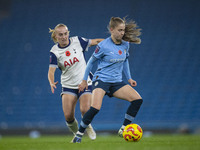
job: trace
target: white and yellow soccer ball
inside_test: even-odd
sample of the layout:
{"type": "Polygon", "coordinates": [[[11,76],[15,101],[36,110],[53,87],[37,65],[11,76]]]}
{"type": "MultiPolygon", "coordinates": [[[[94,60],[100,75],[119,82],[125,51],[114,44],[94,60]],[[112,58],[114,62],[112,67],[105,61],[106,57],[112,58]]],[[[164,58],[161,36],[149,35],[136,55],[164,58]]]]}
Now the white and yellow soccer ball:
{"type": "Polygon", "coordinates": [[[132,142],[136,142],[140,140],[142,138],[143,132],[142,128],[138,125],[136,124],[130,124],[126,126],[123,131],[123,138],[127,141],[132,142]]]}

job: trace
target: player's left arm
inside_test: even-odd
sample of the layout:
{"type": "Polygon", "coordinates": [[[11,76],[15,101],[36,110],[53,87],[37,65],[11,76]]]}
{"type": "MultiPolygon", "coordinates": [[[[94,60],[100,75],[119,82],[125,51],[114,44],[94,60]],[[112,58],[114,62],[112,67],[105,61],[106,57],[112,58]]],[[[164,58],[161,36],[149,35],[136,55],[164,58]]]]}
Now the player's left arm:
{"type": "Polygon", "coordinates": [[[90,41],[90,45],[88,46],[94,46],[98,44],[99,43],[105,39],[91,39],[90,41]]]}
{"type": "Polygon", "coordinates": [[[129,63],[128,59],[126,57],[126,59],[123,65],[123,71],[127,79],[130,84],[130,85],[134,87],[135,86],[137,86],[137,82],[136,81],[132,79],[130,72],[129,63]]]}

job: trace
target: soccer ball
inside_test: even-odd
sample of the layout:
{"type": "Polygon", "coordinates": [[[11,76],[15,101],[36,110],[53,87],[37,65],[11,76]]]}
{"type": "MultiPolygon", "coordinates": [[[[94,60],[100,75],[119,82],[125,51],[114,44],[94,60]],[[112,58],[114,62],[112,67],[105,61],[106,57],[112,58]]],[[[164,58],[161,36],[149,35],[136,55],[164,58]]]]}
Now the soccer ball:
{"type": "Polygon", "coordinates": [[[130,124],[126,126],[123,131],[123,138],[127,141],[131,142],[135,142],[139,141],[142,137],[143,133],[142,129],[139,125],[135,124],[130,124]]]}

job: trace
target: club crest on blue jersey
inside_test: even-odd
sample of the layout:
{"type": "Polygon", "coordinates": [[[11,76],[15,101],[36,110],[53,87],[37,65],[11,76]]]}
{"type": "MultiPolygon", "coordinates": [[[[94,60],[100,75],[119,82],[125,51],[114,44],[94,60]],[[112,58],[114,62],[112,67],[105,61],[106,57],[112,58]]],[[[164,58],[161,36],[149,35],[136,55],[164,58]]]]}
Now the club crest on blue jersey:
{"type": "Polygon", "coordinates": [[[95,50],[95,53],[98,53],[100,48],[98,45],[95,50]]]}

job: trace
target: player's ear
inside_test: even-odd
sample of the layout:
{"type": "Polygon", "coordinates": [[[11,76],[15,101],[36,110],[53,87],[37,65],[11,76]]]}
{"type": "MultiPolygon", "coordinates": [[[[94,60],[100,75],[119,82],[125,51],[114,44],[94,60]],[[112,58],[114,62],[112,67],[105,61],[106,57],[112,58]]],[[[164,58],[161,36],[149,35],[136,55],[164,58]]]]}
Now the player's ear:
{"type": "Polygon", "coordinates": [[[110,31],[113,31],[113,28],[110,28],[110,31]]]}

